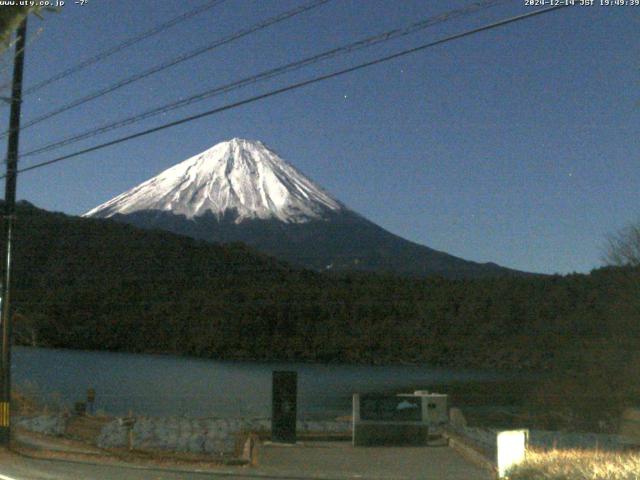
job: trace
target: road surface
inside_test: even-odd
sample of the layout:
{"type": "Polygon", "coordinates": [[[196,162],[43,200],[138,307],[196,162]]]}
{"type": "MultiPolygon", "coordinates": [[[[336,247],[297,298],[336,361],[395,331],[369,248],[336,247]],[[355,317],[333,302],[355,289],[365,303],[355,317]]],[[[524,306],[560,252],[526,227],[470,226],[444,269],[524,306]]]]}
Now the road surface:
{"type": "Polygon", "coordinates": [[[315,442],[294,446],[263,444],[259,453],[259,467],[223,467],[218,471],[199,472],[193,471],[174,471],[108,464],[91,464],[61,460],[36,459],[0,450],[0,480],[177,480],[228,479],[244,480],[269,479],[311,479],[344,480],[348,479],[395,480],[488,480],[494,478],[491,473],[471,464],[449,447],[378,447],[354,448],[347,442],[315,442]]]}

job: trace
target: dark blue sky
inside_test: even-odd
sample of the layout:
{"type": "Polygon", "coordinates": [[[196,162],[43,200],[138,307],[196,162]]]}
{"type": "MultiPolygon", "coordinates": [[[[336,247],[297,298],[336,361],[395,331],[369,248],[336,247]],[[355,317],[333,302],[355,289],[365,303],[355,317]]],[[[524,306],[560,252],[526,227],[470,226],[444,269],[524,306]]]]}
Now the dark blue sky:
{"type": "MultiPolygon", "coordinates": [[[[420,53],[233,110],[20,176],[17,195],[43,208],[77,215],[220,141],[239,136],[263,141],[345,204],[393,232],[414,241],[474,261],[492,261],[513,268],[541,272],[585,272],[598,266],[605,235],[638,218],[640,87],[640,7],[571,7],[437,47],[420,53]]],[[[372,34],[399,27],[471,2],[465,1],[334,0],[321,7],[247,37],[29,129],[21,137],[22,152],[99,124],[115,120],[372,34]]],[[[83,7],[69,0],[60,13],[31,19],[25,76],[26,87],[197,5],[205,1],[91,0],[83,7]]],[[[299,1],[228,0],[220,6],[24,99],[23,121],[194,48],[303,3],[299,1]]],[[[25,158],[22,166],[260,93],[293,82],[530,10],[519,0],[376,47],[222,96],[42,156],[25,158]]],[[[2,79],[6,81],[11,71],[3,70],[2,79]]],[[[6,129],[7,108],[1,126],[6,129]]]]}

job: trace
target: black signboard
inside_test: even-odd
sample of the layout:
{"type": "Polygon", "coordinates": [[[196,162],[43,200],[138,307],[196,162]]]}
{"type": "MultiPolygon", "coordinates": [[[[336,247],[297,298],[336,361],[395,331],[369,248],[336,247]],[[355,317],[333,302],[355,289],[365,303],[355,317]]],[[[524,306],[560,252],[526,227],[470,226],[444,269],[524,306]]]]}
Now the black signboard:
{"type": "Polygon", "coordinates": [[[387,421],[391,422],[398,421],[422,421],[421,398],[384,395],[362,395],[360,398],[360,420],[382,421],[381,422],[387,421]]]}
{"type": "Polygon", "coordinates": [[[272,379],[272,441],[287,443],[296,443],[297,398],[297,373],[289,371],[274,371],[272,379]]]}

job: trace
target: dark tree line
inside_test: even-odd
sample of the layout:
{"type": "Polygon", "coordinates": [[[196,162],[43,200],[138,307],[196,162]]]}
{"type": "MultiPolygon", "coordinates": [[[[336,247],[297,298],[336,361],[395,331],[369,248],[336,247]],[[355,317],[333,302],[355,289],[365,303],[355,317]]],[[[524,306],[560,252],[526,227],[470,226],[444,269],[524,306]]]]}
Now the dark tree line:
{"type": "Polygon", "coordinates": [[[136,351],[161,351],[222,358],[295,358],[307,360],[385,362],[433,362],[439,364],[491,365],[518,368],[550,366],[557,353],[577,349],[585,342],[610,340],[633,341],[639,332],[638,270],[634,268],[605,268],[586,275],[509,277],[475,280],[416,279],[358,273],[329,275],[293,268],[241,245],[214,245],[158,231],[146,231],[108,221],[76,218],[22,206],[19,217],[16,246],[15,292],[18,340],[46,346],[136,351]]]}
{"type": "Polygon", "coordinates": [[[576,382],[609,385],[635,364],[640,335],[640,269],[632,267],[601,268],[587,275],[506,277],[474,280],[414,279],[378,274],[356,273],[329,275],[294,268],[241,245],[214,245],[158,231],[147,231],[105,220],[83,219],[45,212],[28,205],[20,205],[16,236],[15,334],[17,342],[41,346],[138,352],[163,352],[224,359],[290,359],[321,362],[412,363],[423,362],[434,365],[562,372],[576,382]]]}

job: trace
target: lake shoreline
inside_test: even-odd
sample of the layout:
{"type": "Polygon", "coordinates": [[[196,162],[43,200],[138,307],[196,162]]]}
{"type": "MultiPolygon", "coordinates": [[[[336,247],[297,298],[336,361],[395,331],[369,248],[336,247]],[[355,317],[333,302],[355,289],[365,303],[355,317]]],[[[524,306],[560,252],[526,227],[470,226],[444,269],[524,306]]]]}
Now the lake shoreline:
{"type": "Polygon", "coordinates": [[[464,383],[475,384],[513,378],[513,375],[495,371],[447,368],[422,365],[378,365],[296,362],[253,362],[246,360],[214,360],[182,356],[24,347],[15,347],[13,353],[13,381],[15,386],[26,385],[25,391],[33,390],[34,395],[45,400],[57,397],[68,406],[86,399],[87,389],[92,388],[96,390],[96,408],[112,413],[125,413],[131,409],[138,413],[153,416],[168,416],[183,413],[194,416],[266,416],[270,410],[272,373],[275,369],[298,371],[299,412],[308,416],[324,415],[331,417],[350,413],[351,394],[391,390],[408,392],[414,389],[431,389],[435,386],[464,383]]]}
{"type": "Polygon", "coordinates": [[[12,348],[29,348],[45,350],[93,353],[121,354],[155,356],[164,358],[171,357],[187,359],[197,361],[210,361],[232,363],[304,364],[305,365],[369,367],[418,367],[432,369],[455,369],[461,371],[490,371],[508,375],[517,373],[525,375],[539,373],[539,369],[528,367],[501,369],[490,367],[484,367],[476,368],[465,366],[467,362],[454,362],[438,364],[431,364],[424,362],[417,362],[397,360],[393,361],[379,361],[369,362],[364,360],[360,361],[355,360],[349,361],[340,359],[325,361],[301,358],[269,358],[234,356],[215,357],[191,355],[177,351],[134,351],[99,349],[81,349],[62,347],[39,346],[16,344],[12,348]]]}

